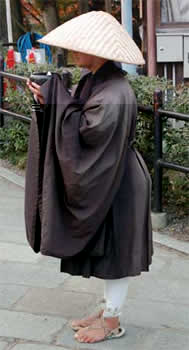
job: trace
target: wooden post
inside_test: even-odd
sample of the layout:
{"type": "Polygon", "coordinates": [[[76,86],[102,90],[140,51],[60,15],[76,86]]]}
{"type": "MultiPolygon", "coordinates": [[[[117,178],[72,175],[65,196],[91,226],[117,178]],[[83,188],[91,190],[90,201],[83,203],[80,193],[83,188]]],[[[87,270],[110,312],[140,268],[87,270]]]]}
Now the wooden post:
{"type": "Polygon", "coordinates": [[[140,19],[143,18],[143,5],[142,0],[139,0],[139,17],[140,19]]]}
{"type": "Polygon", "coordinates": [[[79,1],[80,5],[80,14],[83,14],[88,12],[88,0],[81,0],[79,1]]]}
{"type": "Polygon", "coordinates": [[[111,4],[111,0],[105,0],[105,8],[106,12],[110,13],[111,14],[112,7],[111,4]]]}
{"type": "Polygon", "coordinates": [[[156,42],[155,23],[155,1],[153,0],[148,0],[146,3],[146,7],[147,15],[146,13],[147,23],[147,66],[148,76],[155,76],[156,74],[156,42]]]}

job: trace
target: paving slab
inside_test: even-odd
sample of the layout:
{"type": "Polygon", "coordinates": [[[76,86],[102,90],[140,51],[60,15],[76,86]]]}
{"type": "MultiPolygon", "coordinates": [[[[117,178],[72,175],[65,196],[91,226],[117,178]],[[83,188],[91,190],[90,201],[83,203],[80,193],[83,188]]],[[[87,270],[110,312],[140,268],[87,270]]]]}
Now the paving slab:
{"type": "Polygon", "coordinates": [[[51,257],[43,255],[39,255],[38,263],[43,267],[45,268],[46,266],[50,267],[55,266],[57,267],[57,271],[60,271],[60,259],[53,257],[51,257]]]}
{"type": "Polygon", "coordinates": [[[7,350],[8,343],[4,342],[0,342],[0,350],[7,350]]]}
{"type": "Polygon", "coordinates": [[[14,227],[14,225],[16,229],[16,227],[20,227],[23,228],[24,226],[24,218],[21,218],[20,215],[23,211],[22,209],[17,211],[17,213],[15,212],[15,208],[12,213],[8,208],[7,210],[7,214],[5,211],[3,214],[2,209],[2,207],[0,207],[1,212],[0,215],[0,220],[1,224],[7,225],[7,229],[10,226],[14,227]]]}
{"type": "Polygon", "coordinates": [[[85,293],[79,293],[78,291],[72,292],[67,292],[60,288],[51,288],[47,289],[43,288],[32,288],[25,294],[23,298],[19,299],[18,303],[15,305],[14,309],[24,311],[30,313],[34,313],[43,315],[47,314],[58,315],[67,319],[75,317],[80,317],[84,310],[90,311],[89,310],[92,304],[93,308],[96,304],[96,295],[93,295],[85,293]]]}
{"type": "Polygon", "coordinates": [[[64,329],[57,337],[56,344],[64,347],[68,347],[75,350],[77,349],[80,350],[85,349],[90,350],[88,349],[95,350],[127,350],[125,349],[132,350],[143,350],[141,349],[148,350],[142,347],[144,339],[149,336],[149,333],[153,334],[154,330],[149,329],[147,328],[137,327],[133,325],[128,325],[126,326],[123,322],[123,326],[126,327],[126,334],[122,337],[118,339],[107,340],[107,341],[94,344],[79,344],[74,338],[74,333],[67,325],[64,329]]]}
{"type": "Polygon", "coordinates": [[[185,280],[189,280],[189,256],[188,256],[184,258],[179,257],[181,258],[177,259],[173,259],[169,265],[168,271],[168,277],[174,278],[179,280],[181,281],[185,280]]]}
{"type": "MultiPolygon", "coordinates": [[[[174,279],[183,280],[189,280],[189,276],[188,272],[189,266],[189,256],[184,256],[179,252],[174,253],[173,251],[168,251],[168,256],[166,251],[164,255],[154,256],[152,260],[152,264],[150,268],[150,272],[146,273],[142,273],[142,278],[145,277],[151,279],[151,276],[153,276],[158,279],[158,278],[168,280],[174,279]]],[[[168,249],[163,247],[162,251],[168,249]]],[[[157,250],[156,246],[154,250],[157,250]]]]}
{"type": "Polygon", "coordinates": [[[15,261],[25,263],[37,263],[38,259],[38,255],[34,253],[32,249],[28,246],[20,245],[22,244],[9,243],[1,242],[0,245],[0,261],[4,260],[7,261],[15,261]]]}
{"type": "Polygon", "coordinates": [[[189,254],[189,242],[180,241],[174,238],[170,237],[167,235],[162,234],[158,232],[154,232],[154,238],[156,242],[171,248],[173,249],[177,249],[182,252],[186,254],[189,254]]]}
{"type": "MultiPolygon", "coordinates": [[[[1,177],[1,169],[0,171],[0,188],[2,196],[1,197],[2,200],[1,203],[6,201],[10,202],[12,198],[13,203],[16,199],[23,199],[24,197],[24,190],[17,186],[13,183],[6,179],[1,177]],[[4,194],[5,196],[2,195],[4,194]]],[[[18,206],[22,206],[24,205],[23,201],[17,202],[18,206]]]]}
{"type": "Polygon", "coordinates": [[[35,287],[41,287],[52,288],[57,287],[63,283],[69,275],[60,272],[56,265],[51,266],[51,268],[46,267],[46,268],[40,266],[36,264],[28,264],[8,262],[0,262],[0,284],[11,284],[28,286],[35,287]]]}
{"type": "Polygon", "coordinates": [[[63,318],[58,318],[46,316],[41,316],[29,314],[26,313],[1,310],[0,325],[0,337],[11,337],[28,340],[34,341],[38,341],[48,343],[50,343],[57,332],[60,331],[67,321],[63,318]]]}
{"type": "Polygon", "coordinates": [[[148,350],[155,350],[153,349],[162,350],[170,350],[168,349],[175,350],[181,349],[184,350],[188,350],[189,348],[189,334],[186,332],[179,331],[175,329],[171,330],[172,329],[165,329],[163,330],[158,330],[149,335],[146,340],[146,342],[144,338],[144,345],[143,349],[148,350]]]}
{"type": "MultiPolygon", "coordinates": [[[[174,302],[150,301],[134,299],[129,299],[125,306],[123,308],[123,319],[139,327],[143,326],[149,328],[168,328],[187,329],[189,333],[189,309],[188,304],[185,305],[174,302]]],[[[149,289],[149,296],[151,292],[149,289]]]]}
{"type": "Polygon", "coordinates": [[[177,259],[181,257],[182,258],[188,258],[188,256],[182,252],[179,251],[175,249],[172,249],[163,245],[156,243],[154,245],[154,253],[153,257],[160,257],[164,259],[165,257],[167,260],[167,262],[171,260],[176,258],[177,259]]]}
{"type": "Polygon", "coordinates": [[[170,302],[175,303],[187,305],[189,306],[189,281],[185,280],[181,281],[177,279],[161,279],[161,275],[159,278],[151,274],[151,278],[147,278],[143,276],[142,278],[134,279],[130,280],[129,290],[128,294],[129,298],[136,298],[137,300],[154,301],[170,302]]]}
{"type": "MultiPolygon", "coordinates": [[[[25,206],[24,205],[23,198],[24,200],[24,190],[20,188],[6,180],[0,177],[0,187],[1,199],[1,203],[5,204],[8,203],[15,203],[17,200],[17,205],[15,209],[19,209],[17,208],[25,206]]],[[[11,207],[15,207],[15,204],[14,206],[11,207]]]]}
{"type": "MultiPolygon", "coordinates": [[[[60,350],[60,347],[58,346],[51,346],[44,344],[45,345],[40,344],[36,344],[33,343],[29,344],[17,344],[10,349],[13,350],[58,350],[58,349],[60,350]]],[[[68,350],[65,348],[61,347],[61,350],[68,350]]],[[[0,349],[1,350],[1,347],[0,349]]]]}
{"type": "Polygon", "coordinates": [[[22,297],[23,297],[28,289],[28,288],[23,286],[7,285],[2,285],[1,283],[0,288],[0,307],[3,308],[10,308],[22,297]]]}
{"type": "Polygon", "coordinates": [[[21,188],[24,188],[25,184],[25,180],[23,176],[18,175],[9,170],[5,168],[0,166],[0,175],[3,179],[7,180],[12,183],[13,183],[21,188]]]}
{"type": "Polygon", "coordinates": [[[104,281],[100,279],[94,278],[93,277],[89,279],[76,276],[73,277],[68,279],[64,282],[63,287],[65,291],[77,291],[79,292],[97,294],[103,296],[103,293],[104,281]]]}
{"type": "MultiPolygon", "coordinates": [[[[169,258],[166,257],[168,256],[162,256],[164,257],[155,255],[152,257],[152,263],[150,267],[150,272],[154,273],[153,274],[157,273],[161,273],[160,274],[166,270],[167,268],[167,264],[169,260],[170,262],[169,258]]],[[[149,275],[149,273],[144,273],[143,272],[142,277],[146,275],[149,275]]],[[[155,249],[155,253],[156,255],[156,247],[155,249]]]]}
{"type": "Polygon", "coordinates": [[[26,237],[25,229],[20,228],[20,224],[19,227],[13,227],[12,225],[8,226],[9,225],[4,225],[4,227],[1,223],[0,232],[0,242],[12,243],[16,243],[28,246],[28,243],[26,237]]]}
{"type": "MultiPolygon", "coordinates": [[[[80,350],[84,349],[99,350],[126,350],[179,350],[189,350],[189,300],[188,296],[189,284],[189,255],[183,255],[182,251],[176,250],[179,246],[174,246],[175,250],[171,250],[165,246],[155,244],[155,249],[152,266],[149,273],[144,273],[139,277],[131,278],[128,299],[124,306],[121,318],[121,324],[127,328],[127,334],[123,338],[92,345],[88,344],[78,344],[73,337],[74,333],[68,325],[68,321],[72,318],[84,316],[91,312],[103,297],[103,281],[94,278],[86,279],[79,277],[72,277],[67,274],[60,273],[60,260],[31,252],[26,240],[24,218],[24,198],[23,183],[19,182],[19,187],[3,178],[0,170],[0,287],[0,350],[54,350],[59,349],[80,350]]],[[[14,178],[13,182],[19,181],[18,177],[14,178]]]]}

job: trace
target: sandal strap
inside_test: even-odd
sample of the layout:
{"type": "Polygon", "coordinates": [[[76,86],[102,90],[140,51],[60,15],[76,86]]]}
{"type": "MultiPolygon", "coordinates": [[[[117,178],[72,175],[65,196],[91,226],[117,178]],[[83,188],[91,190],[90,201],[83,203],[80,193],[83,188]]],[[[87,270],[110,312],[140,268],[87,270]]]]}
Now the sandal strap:
{"type": "Polygon", "coordinates": [[[106,326],[104,318],[100,318],[100,320],[101,324],[99,325],[91,325],[85,328],[86,329],[91,330],[91,329],[95,330],[102,329],[104,330],[104,336],[107,337],[113,335],[111,334],[116,335],[120,332],[120,322],[117,328],[113,329],[110,328],[106,326]]]}
{"type": "Polygon", "coordinates": [[[92,314],[88,317],[84,317],[83,319],[73,320],[70,322],[71,327],[76,327],[78,326],[79,328],[80,324],[87,322],[85,323],[90,322],[90,319],[95,318],[93,319],[97,318],[96,319],[100,318],[101,314],[102,314],[103,310],[101,310],[97,312],[93,314],[92,314]]]}

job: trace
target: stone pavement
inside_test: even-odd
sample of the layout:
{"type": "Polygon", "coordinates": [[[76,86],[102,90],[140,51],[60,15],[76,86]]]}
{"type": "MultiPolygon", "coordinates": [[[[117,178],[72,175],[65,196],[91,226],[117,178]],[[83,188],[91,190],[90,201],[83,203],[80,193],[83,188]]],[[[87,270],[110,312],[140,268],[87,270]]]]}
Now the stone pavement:
{"type": "Polygon", "coordinates": [[[7,180],[5,173],[11,177],[11,173],[0,168],[0,350],[56,350],[61,349],[80,350],[84,349],[99,350],[115,349],[120,350],[189,350],[189,255],[181,253],[174,246],[175,250],[164,247],[158,235],[159,244],[155,244],[155,252],[151,271],[140,276],[131,279],[128,300],[124,307],[121,322],[127,329],[126,336],[117,340],[108,341],[96,344],[80,344],[73,340],[73,333],[69,328],[68,323],[70,319],[89,314],[102,298],[103,288],[103,281],[94,278],[86,279],[78,277],[73,277],[59,272],[59,260],[33,253],[28,245],[25,235],[23,212],[24,193],[23,186],[23,178],[12,176],[17,180],[12,183],[12,179],[7,180]]]}

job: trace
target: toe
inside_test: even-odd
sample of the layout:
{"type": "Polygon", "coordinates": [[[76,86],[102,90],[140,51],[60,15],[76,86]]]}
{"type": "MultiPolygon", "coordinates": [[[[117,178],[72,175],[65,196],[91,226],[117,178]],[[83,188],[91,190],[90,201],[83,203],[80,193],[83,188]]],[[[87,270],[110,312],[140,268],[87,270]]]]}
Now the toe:
{"type": "Polygon", "coordinates": [[[75,335],[76,336],[74,336],[77,341],[82,343],[86,343],[90,342],[90,337],[82,331],[78,331],[75,335]]]}
{"type": "Polygon", "coordinates": [[[74,336],[77,340],[82,338],[83,336],[83,334],[82,330],[79,330],[74,336]]]}
{"type": "Polygon", "coordinates": [[[88,340],[90,339],[86,336],[84,336],[80,338],[81,341],[85,343],[86,343],[90,342],[88,340]]]}
{"type": "Polygon", "coordinates": [[[78,342],[83,343],[87,341],[85,339],[87,338],[83,336],[78,337],[80,336],[78,336],[76,339],[78,342]]]}
{"type": "Polygon", "coordinates": [[[89,338],[88,339],[88,343],[95,343],[96,341],[96,339],[91,337],[89,338]]]}

